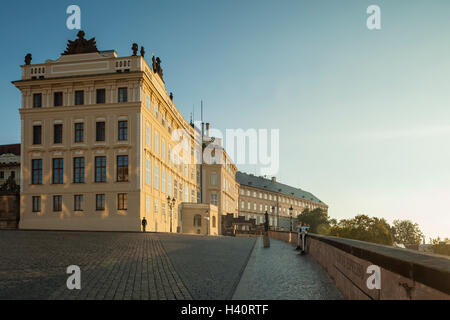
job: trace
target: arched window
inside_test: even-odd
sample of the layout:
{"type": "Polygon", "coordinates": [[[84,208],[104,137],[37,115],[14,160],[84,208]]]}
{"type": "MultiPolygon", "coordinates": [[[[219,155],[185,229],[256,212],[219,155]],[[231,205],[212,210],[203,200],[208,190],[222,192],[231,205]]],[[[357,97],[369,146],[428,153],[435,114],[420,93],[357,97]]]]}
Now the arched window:
{"type": "Polygon", "coordinates": [[[216,218],[214,215],[212,218],[212,227],[215,228],[216,226],[216,218]]]}
{"type": "Polygon", "coordinates": [[[201,215],[195,215],[194,218],[194,226],[197,227],[201,227],[202,222],[202,218],[201,215]]]}

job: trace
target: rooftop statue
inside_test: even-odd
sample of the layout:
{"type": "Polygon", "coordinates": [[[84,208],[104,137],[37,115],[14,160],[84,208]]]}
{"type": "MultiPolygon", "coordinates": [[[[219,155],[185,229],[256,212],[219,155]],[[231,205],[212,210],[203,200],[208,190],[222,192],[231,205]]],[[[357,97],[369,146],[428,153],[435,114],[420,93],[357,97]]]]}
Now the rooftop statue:
{"type": "Polygon", "coordinates": [[[96,42],[95,37],[89,40],[84,39],[85,34],[84,31],[79,31],[77,35],[78,39],[77,39],[73,41],[69,40],[67,45],[67,49],[66,50],[62,55],[69,55],[74,54],[89,53],[98,52],[98,50],[96,46],[96,42]]]}
{"type": "Polygon", "coordinates": [[[161,67],[161,61],[159,57],[155,58],[154,55],[152,59],[152,64],[154,73],[156,73],[160,75],[161,79],[163,79],[163,69],[161,67]]]}
{"type": "Polygon", "coordinates": [[[145,55],[145,50],[143,46],[142,45],[140,52],[141,56],[144,57],[145,55]]]}
{"type": "Polygon", "coordinates": [[[133,44],[132,46],[133,56],[137,56],[138,48],[138,44],[134,43],[133,44]]]}
{"type": "Polygon", "coordinates": [[[26,65],[30,65],[32,60],[32,56],[29,52],[25,57],[25,63],[26,65]]]}

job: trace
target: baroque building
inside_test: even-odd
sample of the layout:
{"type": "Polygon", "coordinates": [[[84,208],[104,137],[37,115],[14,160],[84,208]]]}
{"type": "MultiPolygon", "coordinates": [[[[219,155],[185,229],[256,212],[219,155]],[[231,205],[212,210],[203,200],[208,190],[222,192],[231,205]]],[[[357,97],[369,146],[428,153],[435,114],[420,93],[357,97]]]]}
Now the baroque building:
{"type": "Polygon", "coordinates": [[[20,144],[14,144],[12,145],[4,145],[0,146],[0,185],[3,185],[9,178],[13,179],[18,186],[20,182],[20,156],[21,148],[20,144]]]}
{"type": "Polygon", "coordinates": [[[20,229],[106,230],[140,231],[143,217],[148,221],[147,230],[157,232],[181,232],[179,203],[196,203],[200,189],[197,176],[199,168],[194,159],[194,129],[182,116],[173,102],[173,95],[166,92],[160,58],[153,58],[150,66],[144,58],[145,51],[142,47],[139,55],[136,43],[132,48],[132,56],[119,57],[114,50],[98,51],[94,38],[89,40],[84,39],[84,32],[80,31],[75,41],[69,41],[66,51],[56,60],[48,60],[43,63],[31,64],[32,56],[28,54],[22,67],[22,79],[12,83],[22,92],[22,103],[20,110],[22,132],[20,183],[21,187],[20,208],[21,214],[20,229]],[[173,139],[174,131],[179,132],[178,140],[173,139]]]}

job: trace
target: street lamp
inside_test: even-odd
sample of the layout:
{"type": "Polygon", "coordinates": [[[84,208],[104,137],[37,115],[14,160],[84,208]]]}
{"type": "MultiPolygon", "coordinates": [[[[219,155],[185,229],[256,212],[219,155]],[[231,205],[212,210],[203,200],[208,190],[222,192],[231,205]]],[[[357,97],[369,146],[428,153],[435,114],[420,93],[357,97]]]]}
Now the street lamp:
{"type": "Polygon", "coordinates": [[[172,210],[175,205],[176,201],[176,199],[174,198],[171,199],[169,195],[167,198],[167,200],[168,206],[170,210],[170,233],[172,233],[172,210]]]}
{"type": "Polygon", "coordinates": [[[277,218],[277,216],[278,212],[274,211],[276,210],[276,207],[275,206],[271,206],[272,210],[272,216],[274,216],[274,220],[276,221],[276,228],[274,229],[278,230],[279,228],[279,222],[277,218]]]}
{"type": "Polygon", "coordinates": [[[292,232],[292,215],[293,209],[292,204],[289,209],[290,215],[290,232],[292,232]]]}

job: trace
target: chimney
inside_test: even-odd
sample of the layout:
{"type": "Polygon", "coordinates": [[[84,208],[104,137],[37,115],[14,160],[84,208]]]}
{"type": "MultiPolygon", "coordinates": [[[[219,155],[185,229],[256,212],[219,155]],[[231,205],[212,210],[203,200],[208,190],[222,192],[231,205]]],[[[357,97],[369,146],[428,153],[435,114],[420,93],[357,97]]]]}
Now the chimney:
{"type": "Polygon", "coordinates": [[[276,177],[274,177],[276,176],[272,177],[272,182],[276,183],[276,177]]]}
{"type": "Polygon", "coordinates": [[[209,137],[210,123],[206,123],[206,136],[209,137]]]}

